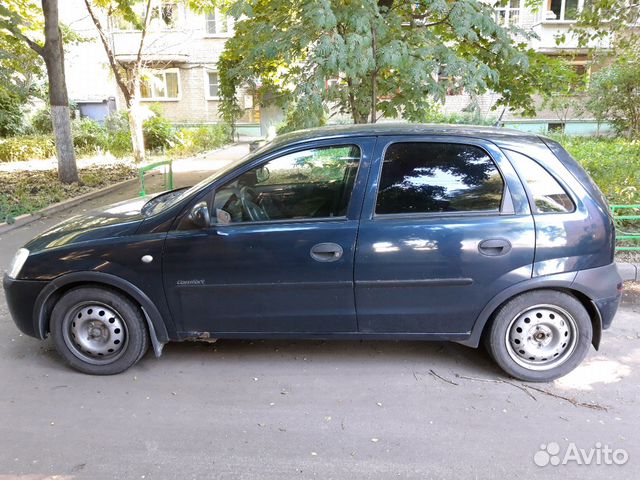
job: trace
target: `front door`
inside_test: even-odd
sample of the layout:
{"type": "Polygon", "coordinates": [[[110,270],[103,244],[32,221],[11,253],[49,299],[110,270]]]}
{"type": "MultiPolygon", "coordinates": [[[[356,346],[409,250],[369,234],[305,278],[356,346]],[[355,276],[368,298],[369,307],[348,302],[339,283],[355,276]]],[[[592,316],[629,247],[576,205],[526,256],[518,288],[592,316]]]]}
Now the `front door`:
{"type": "Polygon", "coordinates": [[[360,138],[355,140],[313,142],[313,146],[302,146],[286,149],[240,168],[237,173],[220,180],[208,199],[213,225],[206,229],[180,228],[167,234],[163,263],[165,288],[172,313],[182,336],[194,336],[208,332],[212,334],[289,333],[357,332],[353,286],[353,270],[358,223],[369,162],[375,143],[375,138],[360,138]]]}
{"type": "Polygon", "coordinates": [[[356,304],[360,331],[368,333],[425,333],[457,338],[470,331],[479,313],[494,295],[513,284],[531,277],[535,241],[533,221],[522,185],[510,163],[495,145],[480,140],[447,137],[401,138],[380,137],[370,175],[374,178],[365,199],[357,247],[355,267],[356,304]]]}

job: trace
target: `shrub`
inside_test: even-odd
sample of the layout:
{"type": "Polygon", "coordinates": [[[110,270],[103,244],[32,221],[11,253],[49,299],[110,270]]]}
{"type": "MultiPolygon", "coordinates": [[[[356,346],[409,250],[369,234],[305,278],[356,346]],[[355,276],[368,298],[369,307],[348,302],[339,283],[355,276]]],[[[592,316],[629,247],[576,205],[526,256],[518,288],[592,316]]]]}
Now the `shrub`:
{"type": "Polygon", "coordinates": [[[195,129],[189,128],[183,128],[177,133],[175,146],[169,152],[170,156],[179,157],[194,155],[201,152],[218,148],[228,143],[231,137],[231,127],[227,124],[218,124],[216,125],[202,126],[195,129]]]}
{"type": "Polygon", "coordinates": [[[611,203],[631,204],[640,203],[640,142],[619,138],[597,138],[561,136],[556,138],[576,160],[580,162],[598,185],[604,194],[611,203]]]}
{"type": "Polygon", "coordinates": [[[87,118],[74,120],[72,124],[73,142],[78,154],[92,154],[100,150],[105,150],[108,144],[107,137],[107,133],[106,129],[94,120],[87,118]]]}
{"type": "Polygon", "coordinates": [[[176,140],[176,133],[173,126],[168,120],[161,116],[156,115],[146,120],[143,124],[143,131],[146,150],[156,151],[163,150],[172,146],[173,146],[176,140]]]}
{"type": "Polygon", "coordinates": [[[24,136],[8,138],[0,143],[0,162],[21,161],[36,159],[45,159],[54,156],[56,152],[55,143],[53,137],[49,135],[31,135],[29,136],[24,136]]]}
{"type": "Polygon", "coordinates": [[[126,111],[123,110],[112,113],[106,117],[104,125],[105,127],[107,138],[107,143],[106,147],[114,156],[120,158],[132,153],[132,144],[129,126],[128,115],[126,111]]]}
{"type": "Polygon", "coordinates": [[[39,134],[44,135],[53,133],[53,129],[50,110],[47,108],[43,108],[34,114],[31,120],[31,125],[35,134],[39,134]]]}
{"type": "Polygon", "coordinates": [[[8,92],[4,92],[0,91],[0,137],[6,137],[18,135],[24,132],[24,120],[21,102],[17,96],[8,92]]]}

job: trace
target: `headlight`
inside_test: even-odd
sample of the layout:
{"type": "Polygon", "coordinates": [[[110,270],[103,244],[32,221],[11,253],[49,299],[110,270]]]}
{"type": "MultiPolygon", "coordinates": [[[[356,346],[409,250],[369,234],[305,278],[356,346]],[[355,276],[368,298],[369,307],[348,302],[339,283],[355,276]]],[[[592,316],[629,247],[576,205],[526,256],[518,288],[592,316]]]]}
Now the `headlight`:
{"type": "Polygon", "coordinates": [[[9,277],[14,279],[17,277],[21,270],[29,255],[29,250],[24,248],[20,248],[16,253],[11,264],[10,268],[7,273],[9,277]]]}

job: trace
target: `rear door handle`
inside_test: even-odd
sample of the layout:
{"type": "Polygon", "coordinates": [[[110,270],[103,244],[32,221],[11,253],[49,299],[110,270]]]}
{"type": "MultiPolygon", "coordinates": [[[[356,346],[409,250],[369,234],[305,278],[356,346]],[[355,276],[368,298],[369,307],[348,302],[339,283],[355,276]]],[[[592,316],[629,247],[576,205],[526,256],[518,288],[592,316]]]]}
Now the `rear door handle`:
{"type": "Polygon", "coordinates": [[[511,243],[507,239],[487,239],[480,242],[478,246],[478,249],[480,253],[486,256],[500,256],[509,253],[512,247],[511,243]]]}
{"type": "Polygon", "coordinates": [[[339,245],[335,243],[328,243],[320,243],[313,246],[310,251],[310,254],[313,259],[319,262],[333,262],[338,260],[342,257],[343,253],[343,248],[339,245]]]}

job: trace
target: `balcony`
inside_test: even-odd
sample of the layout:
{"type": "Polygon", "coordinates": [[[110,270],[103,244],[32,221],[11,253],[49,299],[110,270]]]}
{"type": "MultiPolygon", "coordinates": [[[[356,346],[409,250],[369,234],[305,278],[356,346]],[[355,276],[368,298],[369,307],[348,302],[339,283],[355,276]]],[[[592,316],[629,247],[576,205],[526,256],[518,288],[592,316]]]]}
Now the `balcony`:
{"type": "Polygon", "coordinates": [[[571,29],[575,24],[575,20],[556,19],[554,13],[550,11],[541,11],[536,14],[536,20],[532,26],[532,30],[538,37],[531,40],[531,46],[536,50],[545,53],[558,53],[559,51],[580,52],[593,48],[606,49],[610,48],[611,44],[610,39],[601,39],[597,41],[591,41],[585,46],[580,46],[578,40],[574,34],[570,33],[571,29]],[[558,38],[564,36],[564,40],[558,44],[558,38]]]}

